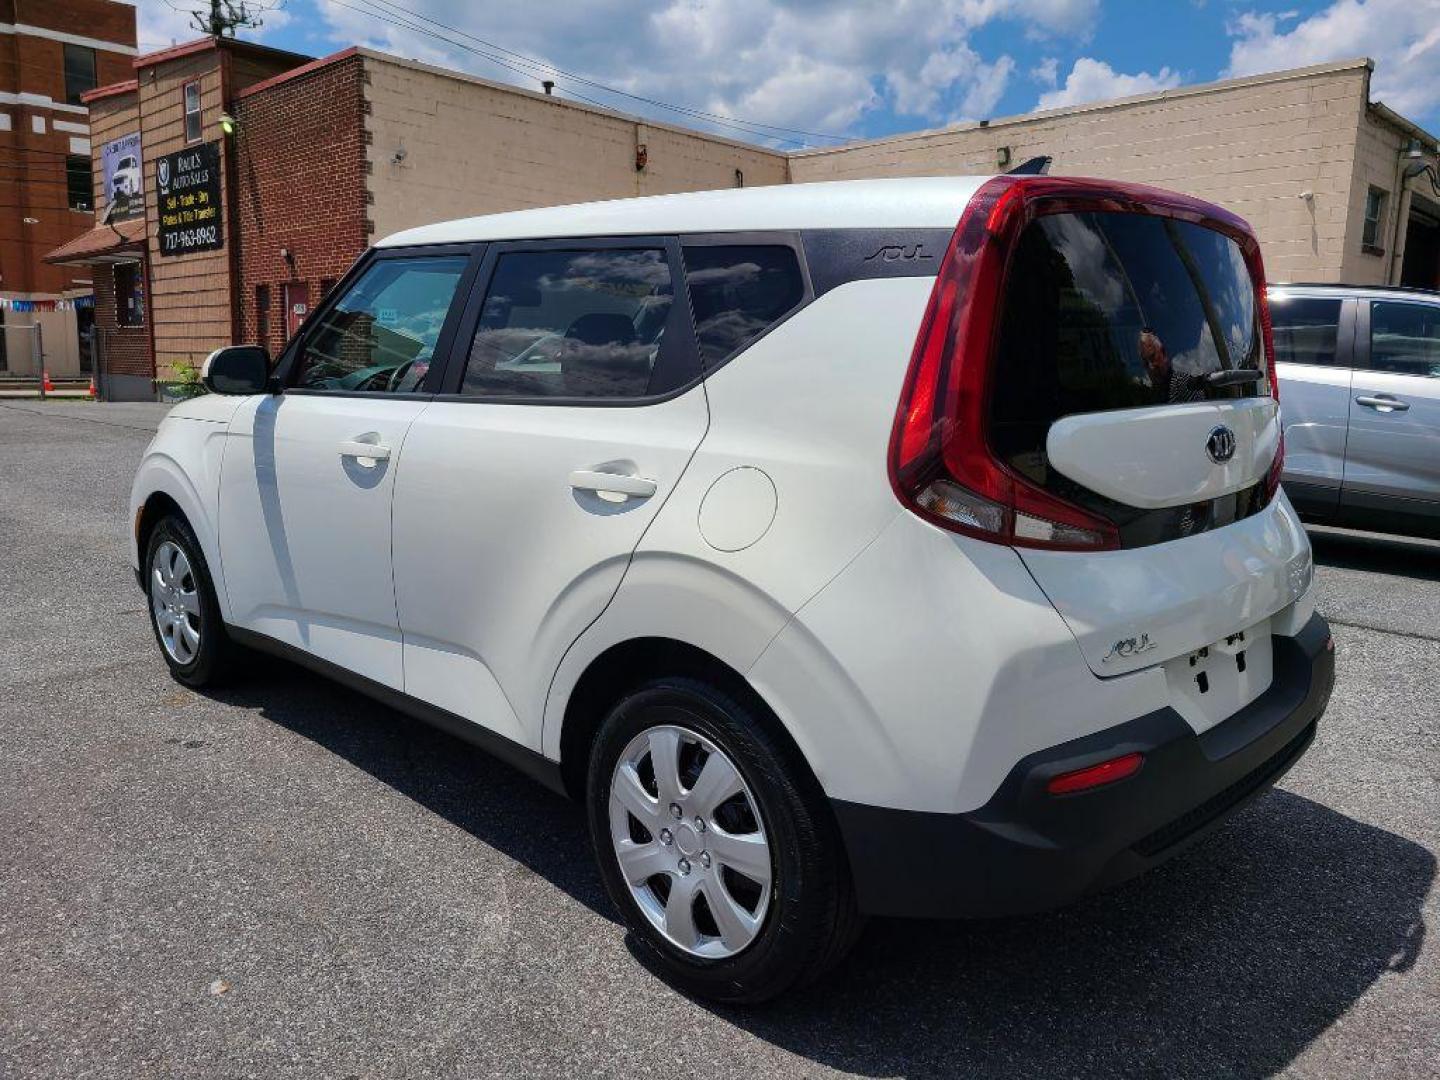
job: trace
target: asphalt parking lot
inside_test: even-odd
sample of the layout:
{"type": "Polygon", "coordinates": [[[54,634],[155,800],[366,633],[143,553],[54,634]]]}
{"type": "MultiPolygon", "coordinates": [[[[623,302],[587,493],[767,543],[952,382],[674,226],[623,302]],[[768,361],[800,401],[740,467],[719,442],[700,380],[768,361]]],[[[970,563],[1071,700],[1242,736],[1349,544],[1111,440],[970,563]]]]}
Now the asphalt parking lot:
{"type": "Polygon", "coordinates": [[[261,666],[243,687],[203,696],[170,681],[153,644],[123,545],[129,479],[161,411],[151,406],[0,402],[0,1077],[828,1076],[1173,1076],[1434,1077],[1440,1069],[1440,948],[1431,937],[1440,911],[1440,544],[1325,531],[1314,534],[1322,608],[1335,626],[1340,678],[1315,747],[1280,784],[1211,839],[1150,876],[1056,914],[988,923],[873,922],[849,963],[822,986],[759,1011],[714,1010],[676,994],[637,963],[604,898],[587,849],[582,812],[469,747],[279,662],[261,666]]]}

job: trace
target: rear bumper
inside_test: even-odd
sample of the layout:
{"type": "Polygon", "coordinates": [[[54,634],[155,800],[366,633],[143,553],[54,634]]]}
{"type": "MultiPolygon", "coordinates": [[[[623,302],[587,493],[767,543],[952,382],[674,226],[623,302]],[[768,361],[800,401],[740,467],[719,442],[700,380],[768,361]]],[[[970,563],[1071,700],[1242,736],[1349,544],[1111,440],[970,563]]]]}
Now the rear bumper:
{"type": "Polygon", "coordinates": [[[1334,652],[1328,623],[1317,613],[1297,636],[1273,638],[1274,677],[1270,688],[1254,702],[1198,737],[1175,711],[1166,707],[1125,723],[1024,757],[1011,771],[986,806],[965,814],[926,813],[831,800],[850,859],[860,907],[869,914],[928,917],[976,917],[1025,913],[1054,907],[1149,869],[1188,846],[1275,782],[1307,750],[1334,683],[1334,652]],[[1139,773],[1111,785],[1071,795],[1051,796],[1045,789],[1049,778],[1134,751],[1146,755],[1139,773]]]}

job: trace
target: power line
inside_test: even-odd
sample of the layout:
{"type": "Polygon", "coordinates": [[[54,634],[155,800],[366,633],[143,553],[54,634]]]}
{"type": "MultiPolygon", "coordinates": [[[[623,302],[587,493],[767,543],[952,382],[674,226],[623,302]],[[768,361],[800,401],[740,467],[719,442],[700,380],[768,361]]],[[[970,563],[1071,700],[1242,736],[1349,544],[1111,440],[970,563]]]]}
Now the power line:
{"type": "MultiPolygon", "coordinates": [[[[752,137],[767,138],[804,146],[803,140],[787,137],[792,135],[846,141],[849,136],[807,131],[736,118],[679,105],[621,90],[503,47],[427,16],[402,7],[391,0],[359,0],[367,6],[363,9],[340,0],[330,2],[395,26],[428,36],[483,58],[498,66],[524,76],[527,80],[540,78],[540,74],[553,74],[598,90],[729,128],[752,137]],[[418,19],[504,54],[514,60],[478,49],[412,22],[411,18],[418,19]]],[[[563,86],[569,96],[604,109],[612,107],[563,86]]]]}

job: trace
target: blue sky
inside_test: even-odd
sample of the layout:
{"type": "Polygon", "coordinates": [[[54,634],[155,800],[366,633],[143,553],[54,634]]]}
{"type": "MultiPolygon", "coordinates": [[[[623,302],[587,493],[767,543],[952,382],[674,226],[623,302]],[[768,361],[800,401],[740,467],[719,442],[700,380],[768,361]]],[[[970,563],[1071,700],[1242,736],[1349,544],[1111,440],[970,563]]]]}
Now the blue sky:
{"type": "MultiPolygon", "coordinates": [[[[618,109],[785,147],[833,144],[837,137],[871,137],[1108,98],[1358,55],[1370,55],[1377,63],[1372,95],[1433,131],[1440,127],[1440,0],[828,0],[543,0],[539,3],[481,0],[251,0],[266,24],[240,36],[317,56],[357,43],[536,89],[546,73],[555,78],[558,92],[618,109]],[[690,111],[681,112],[617,95],[615,89],[690,111]]],[[[202,0],[140,0],[141,48],[158,48],[196,36],[186,12],[202,0]]]]}

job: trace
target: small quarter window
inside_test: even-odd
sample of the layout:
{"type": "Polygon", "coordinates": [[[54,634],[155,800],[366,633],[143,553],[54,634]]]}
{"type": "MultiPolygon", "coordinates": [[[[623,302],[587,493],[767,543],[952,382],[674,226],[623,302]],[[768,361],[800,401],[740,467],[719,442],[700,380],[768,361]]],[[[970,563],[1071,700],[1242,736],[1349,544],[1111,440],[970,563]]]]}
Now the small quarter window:
{"type": "Polygon", "coordinates": [[[321,317],[306,339],[295,386],[311,390],[396,393],[416,392],[429,369],[439,337],[467,261],[463,255],[426,258],[377,260],[321,317]]]}
{"type": "Polygon", "coordinates": [[[1369,187],[1366,198],[1362,238],[1362,247],[1380,254],[1380,243],[1387,199],[1387,191],[1374,187],[1369,187]]]}
{"type": "Polygon", "coordinates": [[[1341,303],[1340,299],[1288,296],[1272,294],[1269,300],[1276,362],[1314,365],[1334,365],[1337,361],[1337,348],[1341,303]]]}
{"type": "Polygon", "coordinates": [[[714,367],[756,339],[792,311],[803,300],[804,286],[797,258],[792,248],[778,245],[696,245],[683,248],[686,279],[702,359],[707,367],[714,367]]]}
{"type": "Polygon", "coordinates": [[[1440,377],[1440,306],[1392,301],[1376,301],[1371,305],[1371,343],[1369,368],[1373,370],[1420,376],[1440,377]]]}
{"type": "Polygon", "coordinates": [[[469,356],[461,393],[491,397],[633,399],[661,392],[652,382],[673,298],[671,274],[665,251],[659,248],[508,252],[498,257],[469,356]]]}
{"type": "Polygon", "coordinates": [[[202,137],[202,120],[201,87],[199,82],[186,83],[183,90],[184,98],[184,114],[185,138],[187,143],[192,143],[200,141],[202,137]]]}

